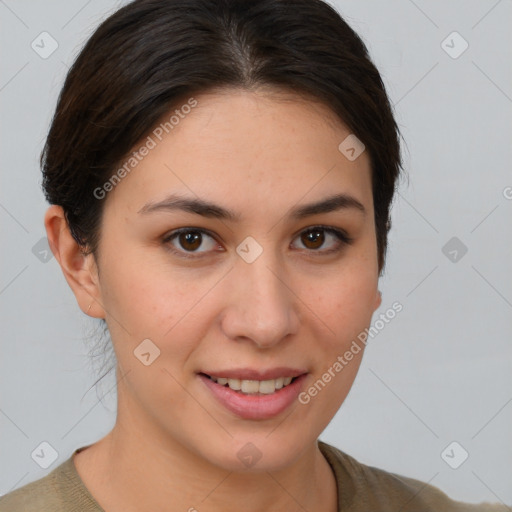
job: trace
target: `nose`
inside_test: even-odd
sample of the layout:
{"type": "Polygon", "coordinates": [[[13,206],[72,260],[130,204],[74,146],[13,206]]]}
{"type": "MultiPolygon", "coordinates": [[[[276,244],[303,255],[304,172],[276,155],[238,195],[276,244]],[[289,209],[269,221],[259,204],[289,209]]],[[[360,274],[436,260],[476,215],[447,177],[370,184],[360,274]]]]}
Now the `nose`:
{"type": "Polygon", "coordinates": [[[228,338],[239,341],[243,339],[249,340],[260,348],[269,348],[274,346],[290,335],[297,332],[299,325],[298,305],[300,301],[297,297],[298,293],[288,281],[290,280],[278,258],[273,257],[270,250],[264,250],[260,256],[252,263],[248,263],[241,258],[237,259],[229,281],[227,295],[229,299],[222,317],[222,328],[224,333],[228,338]]]}

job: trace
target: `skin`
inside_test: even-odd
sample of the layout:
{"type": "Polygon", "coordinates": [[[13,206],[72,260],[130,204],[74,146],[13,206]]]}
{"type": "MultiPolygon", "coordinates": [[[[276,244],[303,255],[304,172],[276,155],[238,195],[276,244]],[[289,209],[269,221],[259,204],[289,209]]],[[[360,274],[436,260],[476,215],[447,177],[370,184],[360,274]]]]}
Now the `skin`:
{"type": "Polygon", "coordinates": [[[372,315],[381,303],[369,156],[364,152],[354,161],[349,161],[337,148],[350,132],[326,106],[294,96],[263,90],[254,91],[228,90],[196,96],[198,104],[103,200],[105,204],[98,258],[83,255],[71,236],[60,206],[51,206],[44,217],[49,242],[81,309],[92,317],[106,319],[117,356],[118,415],[112,432],[74,457],[78,473],[99,504],[108,511],[232,511],[336,510],[336,484],[331,470],[316,441],[344,401],[355,379],[364,350],[360,351],[306,406],[296,402],[280,416],[266,420],[242,420],[216,402],[196,372],[236,367],[271,368],[287,365],[309,371],[303,390],[319,379],[370,323],[372,315]],[[180,210],[137,213],[146,203],[159,201],[171,193],[209,200],[242,215],[239,222],[209,218],[180,210]],[[326,198],[335,193],[350,194],[364,206],[365,214],[352,207],[295,220],[288,217],[290,208],[326,198]],[[210,230],[215,239],[204,234],[199,248],[178,238],[164,244],[163,237],[181,227],[210,230]],[[355,240],[346,246],[324,230],[316,243],[302,233],[320,224],[344,230],[355,240]],[[147,337],[162,351],[152,364],[146,367],[133,354],[134,349],[147,337]],[[249,235],[261,245],[263,252],[253,263],[246,263],[235,249],[249,235]],[[236,453],[250,441],[263,455],[254,467],[245,468],[236,453]],[[172,253],[169,246],[183,254],[202,254],[195,261],[172,253]],[[341,247],[338,253],[325,254],[326,249],[341,247]]]}

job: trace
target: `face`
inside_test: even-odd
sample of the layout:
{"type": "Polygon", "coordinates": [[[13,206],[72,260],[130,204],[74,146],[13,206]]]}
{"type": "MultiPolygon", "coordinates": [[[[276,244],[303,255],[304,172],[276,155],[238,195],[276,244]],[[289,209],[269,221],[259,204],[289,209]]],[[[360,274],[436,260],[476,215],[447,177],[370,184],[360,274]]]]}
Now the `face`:
{"type": "Polygon", "coordinates": [[[342,365],[340,360],[369,323],[379,303],[377,254],[369,156],[365,152],[351,162],[337,147],[351,133],[326,107],[294,97],[232,90],[195,97],[196,106],[180,110],[179,122],[162,134],[141,141],[150,148],[124,178],[106,196],[99,248],[96,315],[107,319],[120,370],[118,420],[127,429],[151,430],[151,439],[163,446],[177,446],[207,462],[230,470],[241,470],[244,456],[260,457],[257,468],[271,470],[290,465],[305,447],[314,443],[344,401],[359,370],[363,349],[342,365]],[[339,196],[322,208],[311,206],[339,196]],[[225,379],[216,383],[210,377],[225,379]]]}

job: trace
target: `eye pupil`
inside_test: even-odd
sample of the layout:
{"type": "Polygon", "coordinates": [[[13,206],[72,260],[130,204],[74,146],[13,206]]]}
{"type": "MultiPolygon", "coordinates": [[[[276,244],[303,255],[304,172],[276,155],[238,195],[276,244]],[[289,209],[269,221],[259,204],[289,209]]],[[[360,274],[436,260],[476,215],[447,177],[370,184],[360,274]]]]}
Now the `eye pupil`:
{"type": "Polygon", "coordinates": [[[308,242],[304,244],[309,248],[311,248],[315,249],[322,246],[322,245],[324,241],[324,236],[323,231],[319,230],[310,230],[312,231],[307,231],[305,234],[305,240],[308,242]],[[311,242],[313,243],[313,247],[306,245],[311,242]]]}
{"type": "Polygon", "coordinates": [[[189,231],[190,232],[180,233],[179,238],[180,243],[184,248],[194,250],[198,248],[201,244],[201,235],[199,232],[189,231]]]}

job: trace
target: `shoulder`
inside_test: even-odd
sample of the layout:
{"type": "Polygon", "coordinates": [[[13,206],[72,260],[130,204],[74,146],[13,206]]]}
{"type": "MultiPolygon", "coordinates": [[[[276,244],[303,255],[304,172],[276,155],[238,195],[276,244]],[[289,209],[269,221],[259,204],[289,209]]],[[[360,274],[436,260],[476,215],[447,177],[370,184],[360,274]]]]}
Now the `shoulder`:
{"type": "Polygon", "coordinates": [[[11,492],[0,498],[0,512],[27,512],[49,510],[53,510],[58,511],[63,510],[61,496],[55,491],[58,489],[59,477],[58,475],[62,475],[62,467],[69,461],[66,461],[44,477],[23,486],[11,492]]]}
{"type": "Polygon", "coordinates": [[[343,509],[354,511],[373,510],[381,512],[395,512],[399,510],[403,512],[458,512],[510,512],[510,508],[502,504],[493,504],[489,503],[471,504],[453,500],[441,490],[431,484],[361,463],[351,456],[335,447],[319,441],[319,447],[333,468],[341,494],[343,509]]]}
{"type": "Polygon", "coordinates": [[[0,512],[82,512],[96,512],[101,511],[88,494],[76,471],[73,461],[74,454],[45,476],[10,492],[0,498],[0,512]]]}

